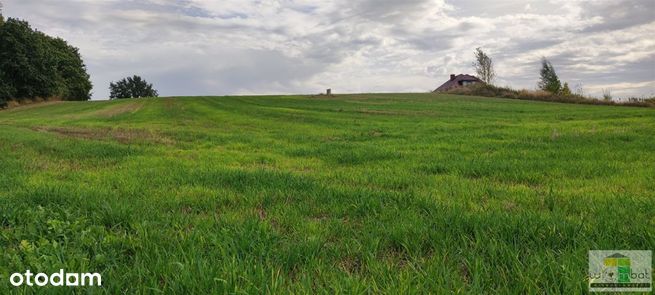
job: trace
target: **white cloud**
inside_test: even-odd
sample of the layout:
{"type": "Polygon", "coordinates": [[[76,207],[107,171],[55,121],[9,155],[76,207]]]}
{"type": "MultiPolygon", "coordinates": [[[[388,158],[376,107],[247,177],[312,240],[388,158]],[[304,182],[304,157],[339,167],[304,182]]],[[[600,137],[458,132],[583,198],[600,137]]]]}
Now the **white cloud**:
{"type": "Polygon", "coordinates": [[[655,20],[652,15],[655,4],[650,0],[575,1],[552,0],[548,1],[416,0],[366,0],[356,1],[282,0],[236,1],[181,0],[101,1],[10,0],[5,2],[5,15],[23,18],[46,33],[60,36],[79,48],[87,64],[94,83],[94,98],[106,98],[108,82],[133,74],[140,74],[155,84],[163,95],[176,95],[270,93],[314,93],[330,87],[339,92],[422,91],[436,88],[451,73],[470,73],[474,47],[482,47],[494,57],[500,84],[531,88],[536,84],[540,56],[551,58],[563,80],[590,85],[588,92],[599,96],[601,89],[610,87],[617,93],[628,95],[648,95],[654,93],[655,69],[655,20]]]}

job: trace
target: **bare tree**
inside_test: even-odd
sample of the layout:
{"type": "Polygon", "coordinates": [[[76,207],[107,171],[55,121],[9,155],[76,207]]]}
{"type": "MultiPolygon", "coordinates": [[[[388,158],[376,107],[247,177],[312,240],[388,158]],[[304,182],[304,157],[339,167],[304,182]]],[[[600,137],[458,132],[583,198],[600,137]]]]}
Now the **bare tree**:
{"type": "Polygon", "coordinates": [[[581,96],[585,96],[585,94],[582,82],[578,82],[575,87],[574,93],[577,95],[581,96]]]}
{"type": "Polygon", "coordinates": [[[475,56],[476,60],[473,64],[479,79],[480,79],[486,83],[492,84],[496,76],[494,68],[492,59],[484,52],[483,52],[481,48],[476,48],[475,52],[475,56]]]}
{"type": "Polygon", "coordinates": [[[611,89],[607,88],[609,89],[602,89],[602,95],[604,100],[607,101],[612,101],[613,99],[612,93],[611,89]]]}

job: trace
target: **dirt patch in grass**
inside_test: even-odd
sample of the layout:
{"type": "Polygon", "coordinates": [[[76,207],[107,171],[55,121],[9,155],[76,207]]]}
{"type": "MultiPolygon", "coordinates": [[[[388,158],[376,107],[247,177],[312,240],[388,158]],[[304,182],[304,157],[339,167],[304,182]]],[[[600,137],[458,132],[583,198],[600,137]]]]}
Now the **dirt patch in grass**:
{"type": "Polygon", "coordinates": [[[368,114],[387,115],[400,115],[407,114],[401,111],[391,111],[381,110],[365,109],[361,109],[356,112],[368,114]]]}
{"type": "Polygon", "coordinates": [[[355,112],[364,114],[381,115],[403,116],[422,115],[436,115],[438,114],[434,112],[424,111],[400,110],[385,110],[365,109],[358,109],[360,110],[355,110],[355,112]]]}
{"type": "Polygon", "coordinates": [[[115,140],[123,144],[127,144],[141,142],[151,142],[161,144],[170,145],[176,142],[172,139],[147,130],[133,129],[124,129],[120,128],[116,129],[106,128],[96,129],[73,127],[33,127],[32,130],[43,132],[55,133],[64,137],[97,140],[115,140]]]}
{"type": "Polygon", "coordinates": [[[174,110],[176,109],[176,105],[173,99],[167,99],[163,101],[165,102],[165,108],[168,110],[174,110]]]}
{"type": "Polygon", "coordinates": [[[49,100],[45,101],[45,100],[36,99],[34,100],[28,100],[23,102],[11,101],[8,102],[8,110],[15,110],[13,109],[19,110],[17,109],[24,110],[29,109],[46,106],[56,104],[64,102],[60,100],[49,100]]]}
{"type": "Polygon", "coordinates": [[[258,207],[257,210],[257,214],[260,220],[262,221],[266,220],[267,215],[265,210],[261,207],[258,207]]]}
{"type": "Polygon", "coordinates": [[[128,113],[134,113],[140,110],[143,106],[143,102],[132,102],[128,103],[124,103],[114,106],[96,111],[90,114],[99,117],[103,117],[107,118],[116,116],[121,114],[128,113]]]}
{"type": "Polygon", "coordinates": [[[338,264],[338,268],[342,271],[350,275],[358,274],[362,272],[363,264],[363,262],[358,257],[350,256],[345,256],[338,264]]]}
{"type": "Polygon", "coordinates": [[[465,262],[461,262],[459,265],[459,269],[458,270],[460,275],[462,279],[467,285],[471,283],[472,279],[472,277],[470,269],[466,263],[465,262]]]}

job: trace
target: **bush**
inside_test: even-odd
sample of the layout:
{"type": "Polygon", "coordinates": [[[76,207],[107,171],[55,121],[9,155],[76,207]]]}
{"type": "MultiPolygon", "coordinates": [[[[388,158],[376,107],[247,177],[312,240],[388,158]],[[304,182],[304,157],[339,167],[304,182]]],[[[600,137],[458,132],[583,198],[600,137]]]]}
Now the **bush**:
{"type": "Polygon", "coordinates": [[[125,98],[158,97],[158,93],[154,88],[153,90],[153,85],[144,80],[139,76],[135,75],[131,77],[124,78],[115,83],[111,82],[109,87],[110,91],[110,98],[116,98],[120,99],[125,98]]]}
{"type": "Polygon", "coordinates": [[[619,105],[630,106],[651,107],[655,106],[655,98],[642,99],[636,98],[629,99],[625,101],[621,101],[601,100],[576,94],[562,95],[564,94],[556,94],[546,91],[539,90],[535,91],[525,90],[517,90],[506,87],[499,87],[489,84],[479,83],[466,87],[456,88],[447,92],[451,94],[479,96],[527,100],[583,104],[606,105],[619,105]]]}

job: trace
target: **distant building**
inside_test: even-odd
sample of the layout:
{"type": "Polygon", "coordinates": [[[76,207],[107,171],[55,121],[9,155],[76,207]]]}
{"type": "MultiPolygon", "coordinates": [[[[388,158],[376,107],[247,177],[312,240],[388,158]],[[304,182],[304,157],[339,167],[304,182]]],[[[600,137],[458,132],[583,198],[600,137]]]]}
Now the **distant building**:
{"type": "Polygon", "coordinates": [[[435,90],[434,92],[444,92],[456,88],[464,87],[478,83],[484,83],[483,81],[474,76],[463,74],[458,75],[450,74],[450,80],[446,82],[435,90]]]}

